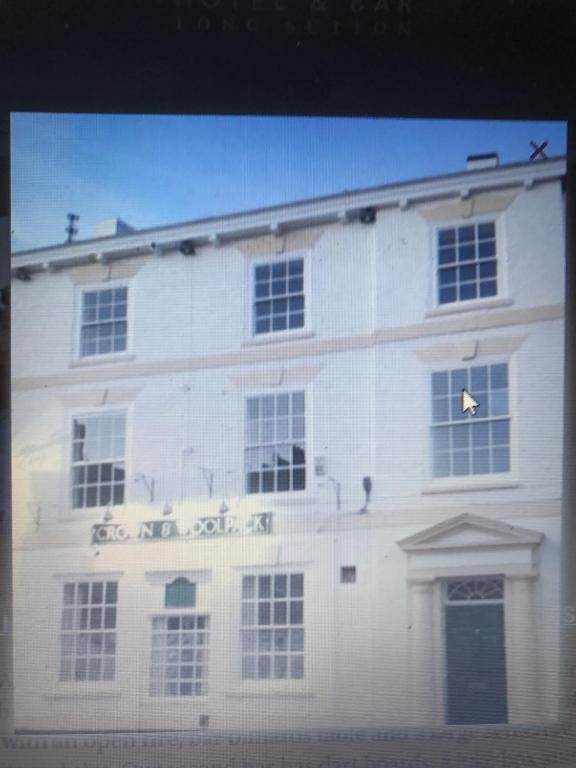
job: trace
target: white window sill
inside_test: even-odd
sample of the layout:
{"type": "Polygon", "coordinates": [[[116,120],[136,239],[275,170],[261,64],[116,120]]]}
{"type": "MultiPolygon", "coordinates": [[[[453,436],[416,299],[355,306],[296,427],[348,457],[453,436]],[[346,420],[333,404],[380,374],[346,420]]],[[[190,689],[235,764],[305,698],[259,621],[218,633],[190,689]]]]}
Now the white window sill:
{"type": "Polygon", "coordinates": [[[115,363],[132,361],[136,357],[132,354],[127,352],[123,352],[119,353],[103,355],[98,355],[77,359],[70,363],[69,367],[72,368],[96,366],[101,365],[115,363]]]}
{"type": "Polygon", "coordinates": [[[514,303],[512,299],[504,298],[488,298],[486,299],[472,300],[468,301],[456,302],[440,306],[426,312],[425,317],[430,318],[473,311],[511,306],[514,303]]]}
{"type": "Polygon", "coordinates": [[[316,503],[316,497],[311,496],[305,491],[293,491],[295,492],[277,493],[264,493],[246,494],[247,499],[256,498],[260,498],[267,504],[274,506],[310,506],[316,503]]]}
{"type": "Polygon", "coordinates": [[[517,488],[520,484],[516,479],[507,474],[500,474],[496,475],[489,475],[484,477],[476,476],[468,476],[457,478],[444,478],[432,481],[422,489],[421,493],[425,495],[431,494],[448,493],[455,493],[475,491],[493,490],[517,488]]]}
{"type": "Polygon", "coordinates": [[[100,523],[105,524],[103,518],[108,509],[114,517],[105,523],[115,524],[122,522],[118,518],[120,511],[125,512],[126,504],[121,505],[115,505],[99,507],[94,507],[71,510],[61,513],[58,519],[61,522],[75,522],[82,521],[89,522],[93,524],[100,523]]]}
{"type": "Polygon", "coordinates": [[[279,698],[313,698],[317,695],[309,689],[298,690],[283,690],[279,688],[272,690],[245,690],[238,689],[229,691],[225,694],[227,698],[256,699],[279,698]]]}
{"type": "Polygon", "coordinates": [[[80,699],[84,700],[101,699],[117,699],[121,697],[121,693],[116,686],[112,687],[106,687],[100,691],[93,688],[86,690],[81,689],[83,683],[79,682],[77,688],[69,688],[62,690],[54,690],[41,696],[44,700],[53,701],[67,699],[80,699]]]}
{"type": "Polygon", "coordinates": [[[299,330],[284,332],[279,332],[259,335],[242,342],[242,347],[249,347],[265,345],[277,343],[296,341],[309,339],[314,337],[315,333],[311,331],[299,330]]]}

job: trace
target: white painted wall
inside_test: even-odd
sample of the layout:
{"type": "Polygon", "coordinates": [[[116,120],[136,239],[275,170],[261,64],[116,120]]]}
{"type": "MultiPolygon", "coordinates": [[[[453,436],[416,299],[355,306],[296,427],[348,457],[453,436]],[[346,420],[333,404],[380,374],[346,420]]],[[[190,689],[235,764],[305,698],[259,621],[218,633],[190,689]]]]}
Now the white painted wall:
{"type": "Polygon", "coordinates": [[[198,714],[209,714],[211,727],[301,728],[328,725],[403,725],[414,715],[408,689],[406,556],[396,541],[464,511],[543,531],[537,595],[540,624],[537,643],[544,676],[542,716],[552,716],[555,709],[561,460],[563,320],[502,320],[494,327],[480,327],[497,311],[548,307],[563,302],[563,239],[560,185],[552,182],[521,191],[500,218],[506,307],[452,313],[446,326],[426,314],[433,309],[433,258],[431,226],[414,208],[382,210],[374,227],[355,223],[330,225],[309,253],[309,342],[340,340],[333,348],[303,348],[280,361],[282,345],[246,346],[250,261],[235,244],[201,250],[191,259],[176,253],[147,258],[130,283],[133,360],[98,366],[73,367],[78,289],[67,272],[37,274],[30,283],[13,282],[13,422],[16,726],[22,729],[196,727],[198,714]],[[173,503],[177,516],[215,513],[224,494],[240,509],[258,504],[274,513],[275,535],[252,539],[101,546],[97,558],[90,544],[90,526],[102,520],[102,510],[71,514],[69,498],[69,418],[90,409],[70,404],[72,395],[123,392],[126,400],[112,407],[128,410],[126,508],[114,510],[116,520],[160,518],[164,502],[173,503]],[[470,483],[429,494],[429,370],[498,361],[481,355],[469,364],[453,358],[428,365],[416,354],[441,344],[512,336],[521,339],[510,358],[512,417],[516,430],[511,477],[515,486],[472,490],[470,483]],[[301,568],[306,574],[307,680],[287,697],[278,689],[259,696],[235,679],[239,567],[301,568]],[[281,369],[310,369],[307,388],[308,488],[302,493],[243,500],[243,421],[245,392],[234,378],[281,369]],[[160,607],[161,593],[147,583],[146,572],[171,568],[206,569],[211,581],[199,586],[199,607],[212,615],[210,694],[206,699],[177,701],[148,698],[149,615],[160,607]],[[104,573],[121,571],[118,637],[118,678],[101,697],[90,698],[76,685],[64,693],[57,679],[61,582],[54,574],[104,573]],[[341,482],[342,510],[337,516],[333,488],[326,479],[313,477],[313,458],[325,457],[327,474],[341,482]],[[142,487],[133,482],[139,472],[156,478],[156,501],[149,507],[142,487]],[[362,477],[374,480],[370,514],[354,517],[363,504],[362,477]],[[405,336],[370,347],[371,334],[385,329],[404,329],[405,336]],[[206,505],[206,486],[198,465],[213,469],[215,498],[206,505]],[[339,584],[339,568],[356,564],[357,584],[339,584]],[[189,361],[211,355],[221,356],[192,370],[189,361]],[[270,360],[249,358],[255,348],[269,350],[270,360]],[[354,520],[350,531],[333,531],[339,520],[354,520]],[[72,384],[65,378],[41,378],[83,375],[72,384]],[[115,372],[122,364],[128,366],[120,379],[115,372]],[[147,370],[128,367],[150,362],[147,370]]]}

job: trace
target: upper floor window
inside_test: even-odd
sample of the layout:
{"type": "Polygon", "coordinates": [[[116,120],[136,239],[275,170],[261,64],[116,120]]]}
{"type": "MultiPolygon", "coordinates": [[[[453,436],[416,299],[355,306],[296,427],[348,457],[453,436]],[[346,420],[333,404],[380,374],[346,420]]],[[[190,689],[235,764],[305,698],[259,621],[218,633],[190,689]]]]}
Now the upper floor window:
{"type": "Polygon", "coordinates": [[[305,488],[306,480],[305,423],[305,404],[304,391],[271,395],[249,397],[246,402],[246,437],[245,458],[246,490],[247,494],[301,490],[305,488]]]}
{"type": "Polygon", "coordinates": [[[304,259],[301,257],[255,266],[254,271],[253,313],[253,335],[303,328],[305,319],[304,272],[304,259]]]}
{"type": "Polygon", "coordinates": [[[304,677],[304,575],[300,573],[266,575],[247,575],[242,578],[241,639],[242,679],[300,679],[304,677]]]}
{"type": "Polygon", "coordinates": [[[80,357],[86,357],[126,351],[127,347],[127,287],[109,288],[83,291],[82,297],[80,344],[80,357]]]}
{"type": "Polygon", "coordinates": [[[510,421],[508,387],[508,364],[494,364],[432,373],[432,437],[433,475],[437,477],[508,472],[510,468],[510,421]],[[479,404],[475,416],[468,412],[462,413],[462,389],[467,389],[479,404]]]}
{"type": "Polygon", "coordinates": [[[72,508],[84,508],[123,504],[125,485],[125,413],[103,413],[74,417],[73,424],[72,466],[72,508]]]}
{"type": "Polygon", "coordinates": [[[60,681],[92,681],[113,680],[115,676],[116,630],[116,618],[118,587],[118,581],[67,582],[63,587],[63,597],[60,676],[60,681]]]}
{"type": "Polygon", "coordinates": [[[439,305],[497,296],[497,265],[495,225],[493,221],[456,227],[442,228],[437,231],[437,247],[438,301],[439,305]]]}

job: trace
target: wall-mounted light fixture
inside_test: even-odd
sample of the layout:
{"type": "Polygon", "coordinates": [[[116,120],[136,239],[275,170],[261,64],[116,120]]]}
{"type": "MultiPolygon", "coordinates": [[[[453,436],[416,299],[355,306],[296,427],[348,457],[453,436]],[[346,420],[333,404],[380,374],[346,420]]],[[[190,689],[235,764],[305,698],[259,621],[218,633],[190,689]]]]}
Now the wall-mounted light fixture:
{"type": "Polygon", "coordinates": [[[15,276],[17,280],[24,281],[31,281],[31,273],[28,267],[23,266],[17,268],[15,272],[15,276]]]}
{"type": "Polygon", "coordinates": [[[336,504],[337,511],[340,511],[341,507],[341,483],[332,476],[328,476],[328,480],[333,486],[335,492],[336,504]]]}
{"type": "Polygon", "coordinates": [[[188,256],[195,255],[196,252],[194,240],[184,240],[180,243],[179,250],[182,255],[188,256]]]}
{"type": "Polygon", "coordinates": [[[360,211],[359,218],[360,222],[364,224],[373,224],[376,219],[376,211],[374,207],[366,207],[360,211]]]}
{"type": "Polygon", "coordinates": [[[364,514],[368,512],[368,506],[372,489],[372,482],[371,477],[367,476],[362,479],[362,484],[365,495],[365,502],[363,507],[359,510],[357,514],[364,514]]]}

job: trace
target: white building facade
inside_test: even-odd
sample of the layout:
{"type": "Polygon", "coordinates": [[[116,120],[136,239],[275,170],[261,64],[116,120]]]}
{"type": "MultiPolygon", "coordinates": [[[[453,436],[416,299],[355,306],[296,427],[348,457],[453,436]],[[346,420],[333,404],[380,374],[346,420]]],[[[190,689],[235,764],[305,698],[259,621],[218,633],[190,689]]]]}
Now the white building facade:
{"type": "Polygon", "coordinates": [[[14,255],[12,293],[14,649],[15,728],[22,731],[85,731],[182,729],[257,730],[552,722],[557,716],[564,307],[564,158],[499,167],[495,158],[484,156],[460,173],[142,232],[118,223],[108,236],[14,255]],[[463,388],[479,403],[475,412],[461,410],[463,388]]]}

